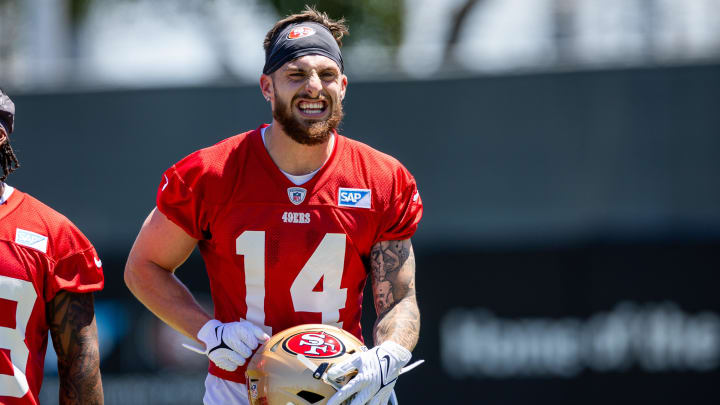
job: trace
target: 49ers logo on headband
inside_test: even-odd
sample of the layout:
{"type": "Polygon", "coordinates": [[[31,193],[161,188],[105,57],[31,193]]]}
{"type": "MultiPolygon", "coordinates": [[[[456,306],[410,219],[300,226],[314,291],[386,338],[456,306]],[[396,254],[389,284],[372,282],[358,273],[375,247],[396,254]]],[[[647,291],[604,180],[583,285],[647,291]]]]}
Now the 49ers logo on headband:
{"type": "Polygon", "coordinates": [[[310,358],[331,358],[338,357],[344,354],[346,349],[341,340],[329,333],[322,331],[305,332],[293,335],[283,342],[283,348],[288,352],[292,354],[301,354],[310,358]]]}
{"type": "Polygon", "coordinates": [[[292,40],[310,36],[315,34],[316,30],[310,27],[300,26],[301,27],[297,27],[293,28],[288,34],[286,38],[292,40]]]}

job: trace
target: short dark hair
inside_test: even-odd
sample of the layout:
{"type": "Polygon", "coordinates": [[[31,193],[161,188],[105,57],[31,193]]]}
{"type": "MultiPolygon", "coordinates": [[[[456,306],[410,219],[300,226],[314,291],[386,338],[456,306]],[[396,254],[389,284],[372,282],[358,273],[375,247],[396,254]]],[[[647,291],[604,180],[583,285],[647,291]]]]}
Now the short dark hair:
{"type": "Polygon", "coordinates": [[[276,35],[286,27],[291,24],[309,21],[318,23],[328,28],[335,39],[340,48],[342,45],[342,37],[350,34],[344,18],[337,20],[331,19],[326,13],[318,11],[315,7],[306,5],[304,11],[295,14],[289,15],[277,22],[267,33],[263,43],[266,56],[270,50],[273,41],[276,35]]]}

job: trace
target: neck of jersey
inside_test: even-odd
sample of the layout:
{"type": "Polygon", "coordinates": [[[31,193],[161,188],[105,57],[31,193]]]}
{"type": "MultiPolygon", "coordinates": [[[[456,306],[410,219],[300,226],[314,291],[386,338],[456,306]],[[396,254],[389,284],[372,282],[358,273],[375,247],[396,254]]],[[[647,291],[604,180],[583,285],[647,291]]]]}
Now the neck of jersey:
{"type": "Polygon", "coordinates": [[[2,193],[0,196],[0,205],[5,203],[10,197],[14,190],[14,188],[9,185],[5,183],[0,183],[0,191],[1,189],[2,193]]]}
{"type": "MultiPolygon", "coordinates": [[[[321,167],[315,170],[310,173],[302,175],[293,175],[282,170],[283,169],[277,168],[294,184],[299,186],[307,182],[313,178],[317,172],[321,170],[323,166],[327,163],[327,158],[321,167]]],[[[332,132],[330,140],[330,148],[331,152],[330,154],[331,156],[335,146],[335,136],[332,132]]],[[[261,129],[263,143],[267,151],[266,137],[265,137],[266,129],[270,127],[266,127],[261,129]]]]}

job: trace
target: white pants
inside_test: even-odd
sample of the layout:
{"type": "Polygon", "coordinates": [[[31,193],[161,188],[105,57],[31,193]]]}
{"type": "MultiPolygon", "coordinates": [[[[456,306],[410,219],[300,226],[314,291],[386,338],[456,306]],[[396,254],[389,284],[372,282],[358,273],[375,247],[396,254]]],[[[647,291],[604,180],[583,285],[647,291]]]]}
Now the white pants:
{"type": "Polygon", "coordinates": [[[203,399],[204,405],[249,405],[247,389],[245,384],[238,383],[222,379],[208,373],[205,383],[205,393],[203,399]]]}

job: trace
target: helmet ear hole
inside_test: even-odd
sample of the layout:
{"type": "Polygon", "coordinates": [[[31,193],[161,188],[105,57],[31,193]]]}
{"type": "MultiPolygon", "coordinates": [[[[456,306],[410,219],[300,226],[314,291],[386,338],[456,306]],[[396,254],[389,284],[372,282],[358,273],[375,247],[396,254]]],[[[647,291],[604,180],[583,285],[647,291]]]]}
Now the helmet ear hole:
{"type": "Polygon", "coordinates": [[[304,390],[299,392],[296,395],[301,398],[312,404],[313,404],[322,400],[325,398],[324,396],[316,393],[304,390]]]}

